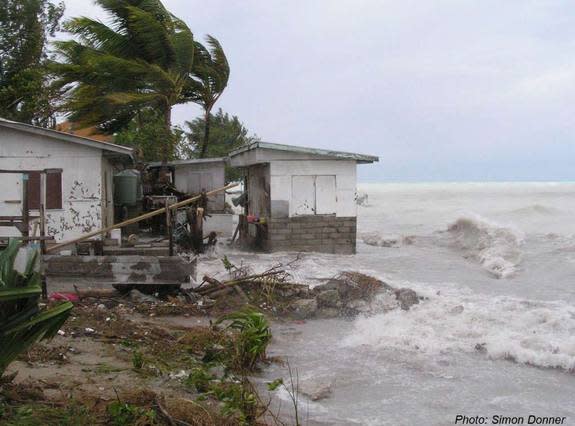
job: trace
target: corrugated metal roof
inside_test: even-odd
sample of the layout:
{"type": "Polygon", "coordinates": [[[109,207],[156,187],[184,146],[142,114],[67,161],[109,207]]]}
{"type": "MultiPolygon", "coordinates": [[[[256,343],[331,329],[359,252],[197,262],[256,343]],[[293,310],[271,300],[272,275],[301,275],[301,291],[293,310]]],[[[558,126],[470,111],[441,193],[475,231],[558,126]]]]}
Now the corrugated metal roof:
{"type": "Polygon", "coordinates": [[[115,144],[96,140],[74,135],[67,133],[23,123],[7,120],[0,117],[0,126],[38,135],[56,139],[67,142],[74,143],[120,154],[126,155],[132,157],[133,150],[130,148],[115,144]]]}
{"type": "Polygon", "coordinates": [[[348,160],[354,160],[360,163],[370,163],[379,161],[379,157],[370,155],[322,149],[280,144],[267,142],[257,141],[232,151],[229,155],[231,157],[235,156],[244,152],[256,149],[264,149],[300,153],[348,160]]]}

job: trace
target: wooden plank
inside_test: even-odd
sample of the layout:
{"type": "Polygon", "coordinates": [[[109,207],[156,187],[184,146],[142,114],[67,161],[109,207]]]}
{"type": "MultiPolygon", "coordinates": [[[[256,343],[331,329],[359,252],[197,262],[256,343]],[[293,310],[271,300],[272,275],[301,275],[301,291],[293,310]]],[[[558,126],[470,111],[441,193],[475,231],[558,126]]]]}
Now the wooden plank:
{"type": "Polygon", "coordinates": [[[30,177],[30,173],[24,173],[22,177],[22,224],[19,228],[22,236],[27,237],[29,236],[29,226],[30,218],[29,205],[28,190],[29,189],[28,184],[30,177]]]}
{"type": "MultiPolygon", "coordinates": [[[[96,236],[109,232],[110,230],[119,228],[165,213],[166,209],[165,207],[128,220],[86,234],[81,237],[54,245],[46,249],[47,253],[58,250],[62,248],[90,238],[96,236]]],[[[188,205],[201,199],[203,195],[199,195],[189,199],[170,205],[169,208],[174,209],[188,205]]],[[[233,183],[235,184],[229,184],[224,187],[216,189],[206,193],[205,195],[210,196],[237,186],[239,184],[233,183]]]]}
{"type": "Polygon", "coordinates": [[[54,240],[54,236],[38,236],[18,237],[8,236],[4,237],[0,236],[0,241],[7,241],[11,239],[14,239],[26,241],[45,241],[54,240]]]}

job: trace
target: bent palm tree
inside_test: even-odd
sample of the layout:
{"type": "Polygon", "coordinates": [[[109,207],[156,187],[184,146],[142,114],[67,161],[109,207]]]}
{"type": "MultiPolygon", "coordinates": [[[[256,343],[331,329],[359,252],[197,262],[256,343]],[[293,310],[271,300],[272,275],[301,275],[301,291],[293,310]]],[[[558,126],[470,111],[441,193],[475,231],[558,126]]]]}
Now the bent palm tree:
{"type": "Polygon", "coordinates": [[[52,69],[58,77],[56,85],[68,91],[62,110],[69,112],[71,120],[87,126],[97,125],[106,132],[112,133],[125,127],[140,110],[153,109],[160,111],[163,117],[166,134],[163,144],[163,160],[167,161],[173,153],[173,137],[171,129],[171,112],[174,105],[190,101],[195,44],[192,32],[185,23],[170,13],[159,0],[95,0],[109,15],[109,25],[86,17],[75,18],[64,24],[65,30],[77,39],[55,42],[57,52],[62,56],[62,62],[52,64],[52,69]]]}
{"type": "Polygon", "coordinates": [[[204,136],[200,154],[200,159],[206,156],[209,140],[211,110],[223,92],[227,85],[229,78],[230,70],[228,62],[222,47],[218,40],[213,37],[208,35],[206,38],[207,48],[197,41],[195,44],[195,55],[193,73],[195,79],[192,93],[190,94],[194,102],[200,105],[204,110],[204,136]]]}
{"type": "Polygon", "coordinates": [[[7,248],[0,253],[0,378],[4,373],[6,368],[18,355],[40,340],[53,337],[67,319],[73,306],[69,301],[47,310],[41,311],[38,305],[38,300],[41,294],[40,274],[34,270],[37,258],[37,253],[29,258],[24,272],[20,273],[15,269],[14,264],[20,245],[17,241],[12,240],[7,248]]]}

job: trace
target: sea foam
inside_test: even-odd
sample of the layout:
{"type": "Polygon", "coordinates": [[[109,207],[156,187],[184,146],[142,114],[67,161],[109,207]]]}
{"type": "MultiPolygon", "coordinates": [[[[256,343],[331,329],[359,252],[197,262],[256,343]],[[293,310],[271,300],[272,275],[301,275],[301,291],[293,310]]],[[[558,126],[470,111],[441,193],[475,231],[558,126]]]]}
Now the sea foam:
{"type": "Polygon", "coordinates": [[[451,237],[451,243],[457,249],[462,251],[464,257],[478,261],[486,271],[496,278],[506,278],[515,274],[522,259],[521,247],[524,240],[522,233],[518,230],[508,226],[503,226],[477,216],[467,216],[460,218],[450,225],[447,231],[451,237]]]}
{"type": "Polygon", "coordinates": [[[354,325],[354,332],[343,340],[342,346],[363,346],[373,350],[390,349],[418,352],[431,356],[438,354],[481,352],[491,359],[504,359],[545,368],[559,368],[569,371],[575,371],[575,307],[563,302],[550,302],[532,301],[500,296],[490,297],[458,289],[442,290],[439,294],[426,285],[411,287],[428,298],[407,311],[397,310],[357,319],[354,325]]]}

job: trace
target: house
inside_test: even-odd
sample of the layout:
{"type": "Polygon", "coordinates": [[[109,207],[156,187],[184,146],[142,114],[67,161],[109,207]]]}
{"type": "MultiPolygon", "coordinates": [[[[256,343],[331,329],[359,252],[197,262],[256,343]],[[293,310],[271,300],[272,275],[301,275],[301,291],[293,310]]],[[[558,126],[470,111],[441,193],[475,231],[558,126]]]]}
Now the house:
{"type": "MultiPolygon", "coordinates": [[[[0,119],[0,170],[9,171],[28,171],[27,191],[29,208],[32,216],[37,216],[42,197],[45,193],[46,235],[54,237],[55,241],[67,240],[112,224],[114,220],[113,185],[113,175],[117,171],[132,163],[132,150],[122,146],[21,123],[0,119]],[[45,186],[41,188],[42,181],[45,186]]],[[[23,174],[2,173],[0,183],[0,216],[22,216],[23,174]]],[[[20,232],[14,227],[0,226],[0,236],[19,236],[20,232]]]]}
{"type": "MultiPolygon", "coordinates": [[[[183,193],[191,195],[200,193],[204,191],[208,192],[225,186],[225,171],[227,162],[227,158],[214,158],[178,160],[168,162],[164,165],[170,170],[172,182],[177,190],[183,193]]],[[[229,237],[233,231],[233,216],[225,211],[225,193],[222,192],[213,196],[208,199],[208,211],[209,217],[207,217],[204,226],[204,235],[214,230],[218,235],[229,237]]],[[[164,166],[161,162],[148,163],[148,169],[159,169],[164,166]]]]}
{"type": "Polygon", "coordinates": [[[357,164],[373,163],[379,159],[375,156],[262,142],[254,142],[230,153],[230,166],[245,169],[247,197],[246,216],[249,243],[269,251],[288,250],[351,254],[356,252],[357,207],[355,201],[357,164]]]}

